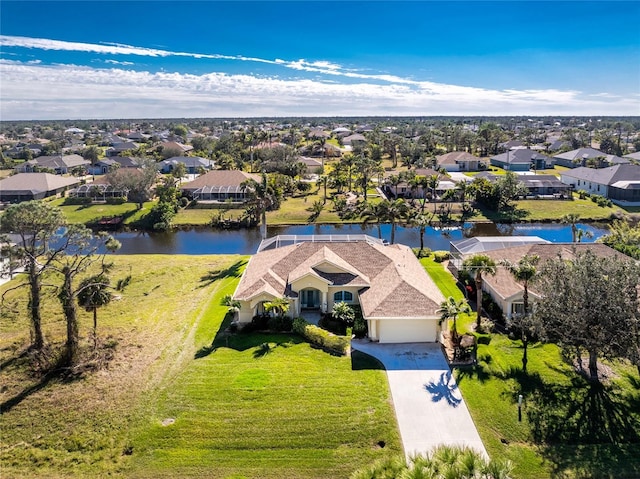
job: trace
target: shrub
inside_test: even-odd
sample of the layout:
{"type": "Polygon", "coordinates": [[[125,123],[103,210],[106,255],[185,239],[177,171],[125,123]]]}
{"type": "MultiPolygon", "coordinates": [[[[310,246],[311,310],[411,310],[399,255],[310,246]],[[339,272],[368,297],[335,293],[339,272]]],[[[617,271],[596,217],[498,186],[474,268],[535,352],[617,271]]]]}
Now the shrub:
{"type": "Polygon", "coordinates": [[[430,256],[432,252],[430,248],[426,247],[421,251],[423,252],[420,252],[420,248],[414,248],[412,249],[417,258],[426,258],[430,256]]]}
{"type": "Polygon", "coordinates": [[[579,198],[581,199],[585,199],[589,197],[590,195],[587,191],[583,190],[578,190],[577,193],[579,198]]]}
{"type": "Polygon", "coordinates": [[[180,203],[180,207],[185,208],[189,205],[189,199],[186,197],[181,197],[179,201],[180,203]]]}
{"type": "Polygon", "coordinates": [[[92,199],[89,197],[66,197],[63,203],[65,205],[87,205],[91,204],[92,199]]]}
{"type": "Polygon", "coordinates": [[[435,251],[433,252],[434,260],[436,263],[440,263],[444,261],[449,259],[450,255],[451,254],[447,251],[435,251]]]}
{"type": "Polygon", "coordinates": [[[126,197],[112,197],[110,198],[106,198],[105,200],[106,204],[115,205],[120,205],[126,203],[127,199],[126,197]]]}
{"type": "Polygon", "coordinates": [[[367,321],[361,317],[356,317],[352,331],[356,338],[365,338],[368,334],[368,330],[367,321]]]}
{"type": "Polygon", "coordinates": [[[338,354],[345,355],[348,349],[350,342],[350,338],[336,335],[324,330],[318,326],[312,325],[302,318],[295,318],[293,321],[293,331],[312,343],[323,348],[324,349],[338,354]]]}
{"type": "Polygon", "coordinates": [[[279,316],[272,317],[268,319],[267,324],[269,330],[281,332],[289,332],[292,330],[293,320],[292,318],[286,316],[282,316],[278,315],[279,316]]]}
{"type": "Polygon", "coordinates": [[[355,312],[347,303],[343,302],[338,302],[333,305],[332,312],[332,317],[348,326],[352,326],[354,322],[355,318],[355,312]]]}

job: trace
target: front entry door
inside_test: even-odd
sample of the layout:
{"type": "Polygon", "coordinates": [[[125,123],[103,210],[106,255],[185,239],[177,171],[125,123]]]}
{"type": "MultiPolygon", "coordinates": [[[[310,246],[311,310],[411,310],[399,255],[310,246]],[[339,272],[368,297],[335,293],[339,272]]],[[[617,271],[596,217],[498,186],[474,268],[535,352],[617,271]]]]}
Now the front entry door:
{"type": "Polygon", "coordinates": [[[320,304],[319,291],[314,289],[308,289],[302,290],[301,307],[307,309],[314,309],[319,308],[320,304]]]}

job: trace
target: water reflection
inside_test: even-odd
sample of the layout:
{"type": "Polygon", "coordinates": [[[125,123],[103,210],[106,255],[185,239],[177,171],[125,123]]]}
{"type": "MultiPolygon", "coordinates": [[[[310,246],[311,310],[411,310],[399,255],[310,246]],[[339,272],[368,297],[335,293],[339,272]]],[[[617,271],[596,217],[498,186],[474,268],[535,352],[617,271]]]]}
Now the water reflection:
{"type": "MultiPolygon", "coordinates": [[[[123,245],[117,254],[254,254],[260,242],[260,235],[258,229],[219,230],[204,228],[162,233],[134,232],[123,232],[113,234],[123,245]]],[[[461,227],[439,229],[427,227],[424,237],[424,246],[433,250],[449,250],[449,241],[476,236],[534,235],[553,242],[568,242],[572,240],[571,226],[563,224],[516,224],[466,223],[461,227]]],[[[328,234],[367,234],[378,238],[378,229],[376,225],[347,224],[329,225],[314,225],[276,226],[268,227],[268,236],[272,237],[281,234],[299,235],[328,234]]],[[[397,226],[396,231],[396,242],[415,247],[420,247],[419,229],[397,226]]],[[[607,229],[600,225],[579,224],[578,227],[592,234],[591,238],[583,237],[583,241],[592,242],[607,233],[607,229]]],[[[382,239],[390,240],[391,225],[380,225],[382,239]]]]}

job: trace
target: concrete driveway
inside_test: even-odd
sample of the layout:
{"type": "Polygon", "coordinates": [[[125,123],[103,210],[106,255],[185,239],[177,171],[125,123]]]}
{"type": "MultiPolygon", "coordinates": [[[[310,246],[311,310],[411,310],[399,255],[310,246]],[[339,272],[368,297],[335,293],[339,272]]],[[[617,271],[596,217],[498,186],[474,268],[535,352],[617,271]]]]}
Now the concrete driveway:
{"type": "Polygon", "coordinates": [[[486,451],[447,363],[439,344],[429,343],[381,344],[362,340],[352,340],[352,348],[368,354],[380,360],[385,366],[404,450],[407,457],[414,453],[424,453],[441,444],[454,445],[464,445],[474,448],[488,458],[486,451]]]}

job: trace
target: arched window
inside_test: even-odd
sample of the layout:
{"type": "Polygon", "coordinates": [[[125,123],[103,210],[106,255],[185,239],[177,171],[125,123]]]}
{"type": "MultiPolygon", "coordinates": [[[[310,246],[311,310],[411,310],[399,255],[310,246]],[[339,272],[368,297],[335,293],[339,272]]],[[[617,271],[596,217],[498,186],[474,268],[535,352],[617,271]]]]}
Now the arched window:
{"type": "Polygon", "coordinates": [[[353,300],[353,295],[351,292],[347,291],[339,291],[335,293],[334,294],[334,301],[337,302],[341,301],[346,302],[352,302],[353,300]]]}

